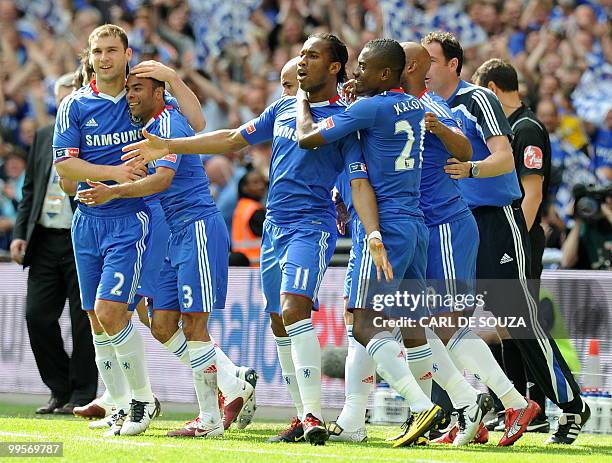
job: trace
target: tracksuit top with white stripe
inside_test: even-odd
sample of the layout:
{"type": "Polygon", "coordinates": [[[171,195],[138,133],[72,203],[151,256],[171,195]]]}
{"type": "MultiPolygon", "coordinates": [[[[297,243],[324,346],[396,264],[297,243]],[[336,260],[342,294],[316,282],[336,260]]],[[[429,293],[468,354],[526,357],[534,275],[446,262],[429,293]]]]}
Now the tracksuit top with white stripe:
{"type": "MultiPolygon", "coordinates": [[[[154,168],[165,167],[175,171],[175,176],[169,188],[158,195],[169,227],[172,233],[176,233],[191,223],[219,212],[209,191],[209,181],[199,156],[170,153],[165,157],[154,162],[154,168]]],[[[150,133],[165,138],[191,137],[196,133],[182,114],[171,106],[166,106],[162,111],[154,116],[145,126],[150,133]]]]}
{"type": "MultiPolygon", "coordinates": [[[[472,161],[477,161],[485,159],[491,154],[486,144],[486,140],[493,136],[512,136],[512,131],[499,101],[493,92],[485,88],[477,86],[461,80],[453,94],[449,97],[447,101],[459,126],[471,142],[473,151],[472,161]]],[[[516,172],[513,168],[512,172],[495,177],[485,178],[467,178],[459,180],[459,187],[463,197],[471,209],[482,206],[494,206],[499,207],[510,205],[513,201],[521,198],[521,192],[516,172]]]]}
{"type": "MultiPolygon", "coordinates": [[[[125,89],[115,97],[99,92],[94,81],[66,97],[60,105],[57,114],[53,142],[54,162],[58,163],[70,158],[79,158],[96,165],[122,165],[122,146],[139,141],[142,137],[140,124],[131,119],[125,89]]],[[[78,202],[79,211],[89,215],[104,216],[120,216],[146,209],[143,198],[119,198],[98,206],[90,207],[78,202]]],[[[84,182],[79,182],[78,191],[91,188],[84,182]]],[[[114,181],[106,181],[108,185],[114,181]]]]}

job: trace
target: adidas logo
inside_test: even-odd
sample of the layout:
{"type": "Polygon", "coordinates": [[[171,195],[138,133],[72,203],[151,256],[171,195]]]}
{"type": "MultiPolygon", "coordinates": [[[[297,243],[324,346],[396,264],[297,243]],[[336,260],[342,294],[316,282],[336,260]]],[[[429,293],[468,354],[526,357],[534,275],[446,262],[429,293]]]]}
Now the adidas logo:
{"type": "Polygon", "coordinates": [[[397,356],[397,358],[405,358],[405,353],[403,349],[401,349],[397,356]]]}
{"type": "Polygon", "coordinates": [[[433,377],[432,372],[427,372],[427,373],[419,378],[419,380],[428,380],[432,378],[433,377]]]}
{"type": "Polygon", "coordinates": [[[97,127],[98,125],[94,118],[91,118],[85,125],[85,126],[90,127],[97,127]]]}
{"type": "Polygon", "coordinates": [[[504,254],[500,260],[500,264],[504,264],[510,262],[512,262],[514,259],[507,254],[505,252],[504,254]]]}
{"type": "Polygon", "coordinates": [[[215,364],[211,364],[207,369],[203,370],[203,373],[211,374],[213,373],[217,373],[217,369],[215,364]]]}
{"type": "Polygon", "coordinates": [[[369,384],[373,384],[374,380],[374,379],[373,375],[370,375],[362,380],[362,383],[369,384]]]}

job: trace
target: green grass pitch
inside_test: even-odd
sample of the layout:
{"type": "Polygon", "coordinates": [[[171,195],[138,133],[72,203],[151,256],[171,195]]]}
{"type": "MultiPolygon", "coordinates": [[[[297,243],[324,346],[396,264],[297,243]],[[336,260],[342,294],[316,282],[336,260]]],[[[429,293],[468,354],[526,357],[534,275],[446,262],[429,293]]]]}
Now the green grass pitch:
{"type": "MultiPolygon", "coordinates": [[[[369,443],[361,444],[329,443],[323,447],[314,447],[307,444],[269,444],[264,441],[283,427],[286,423],[255,422],[244,431],[229,429],[222,438],[208,440],[198,439],[174,439],[164,437],[167,431],[176,428],[191,416],[167,413],[155,420],[145,436],[106,438],[102,437],[102,431],[89,430],[85,421],[69,417],[36,418],[32,406],[0,404],[0,442],[27,442],[58,441],[64,444],[64,461],[93,462],[185,462],[198,461],[208,463],[224,462],[273,463],[310,461],[319,463],[368,462],[436,463],[488,463],[492,462],[527,463],[565,463],[612,462],[612,436],[581,435],[574,446],[543,446],[544,434],[527,434],[511,448],[496,448],[501,433],[491,433],[490,444],[457,448],[438,446],[392,449],[383,439],[398,431],[393,427],[369,426],[369,443]]],[[[15,462],[22,461],[40,461],[40,458],[23,458],[0,459],[15,462]]],[[[51,463],[58,458],[42,460],[51,463]]]]}

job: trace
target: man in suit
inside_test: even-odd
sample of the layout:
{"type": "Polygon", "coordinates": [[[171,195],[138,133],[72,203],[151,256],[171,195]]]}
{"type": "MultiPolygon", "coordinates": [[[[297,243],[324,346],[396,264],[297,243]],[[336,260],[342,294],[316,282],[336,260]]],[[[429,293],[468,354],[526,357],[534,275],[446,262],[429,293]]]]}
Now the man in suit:
{"type": "MultiPolygon", "coordinates": [[[[10,247],[12,260],[29,268],[26,308],[26,320],[31,347],[42,379],[52,392],[48,404],[37,409],[37,414],[72,414],[74,407],[86,404],[95,397],[97,388],[97,371],[94,359],[94,349],[87,315],[82,311],[70,231],[74,206],[73,199],[65,194],[60,187],[58,174],[52,166],[52,142],[54,126],[50,125],[37,131],[28,158],[22,201],[19,206],[14,232],[14,238],[10,247]],[[69,303],[72,330],[73,352],[70,358],[65,350],[58,321],[65,305],[67,298],[69,303]]],[[[61,100],[73,91],[73,74],[66,74],[58,79],[55,85],[55,95],[58,106],[61,100]]]]}

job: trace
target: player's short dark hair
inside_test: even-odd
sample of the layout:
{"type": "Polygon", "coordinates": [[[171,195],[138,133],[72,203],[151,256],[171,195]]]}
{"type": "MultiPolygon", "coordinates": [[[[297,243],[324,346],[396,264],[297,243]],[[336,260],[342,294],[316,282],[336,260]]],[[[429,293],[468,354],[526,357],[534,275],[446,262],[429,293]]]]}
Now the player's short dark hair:
{"type": "Polygon", "coordinates": [[[492,82],[504,92],[518,91],[518,76],[514,67],[508,63],[498,58],[490,59],[479,66],[472,79],[474,83],[483,87],[487,87],[488,83],[492,82]]]}
{"type": "Polygon", "coordinates": [[[317,33],[309,36],[308,38],[317,38],[326,41],[328,45],[328,48],[332,62],[338,62],[342,65],[336,77],[338,83],[342,83],[347,79],[346,65],[348,61],[348,50],[346,46],[336,35],[328,33],[317,33]]]}
{"type": "Polygon", "coordinates": [[[119,26],[112,24],[105,24],[100,26],[93,30],[89,36],[88,41],[88,48],[91,49],[91,43],[95,38],[102,37],[118,37],[123,45],[124,49],[128,49],[128,38],[127,34],[124,29],[119,26]]]}
{"type": "Polygon", "coordinates": [[[162,90],[165,90],[165,82],[152,78],[149,79],[152,81],[152,88],[154,92],[157,88],[162,88],[162,90]]]}
{"type": "Polygon", "coordinates": [[[422,40],[422,45],[430,44],[434,42],[438,43],[441,47],[445,58],[447,62],[456,57],[458,61],[456,72],[460,76],[464,59],[463,50],[458,40],[452,33],[438,31],[428,33],[422,40]]]}
{"type": "Polygon", "coordinates": [[[390,68],[394,73],[394,77],[399,78],[404,70],[405,64],[405,53],[400,43],[392,39],[384,38],[382,39],[375,39],[367,42],[364,48],[368,48],[381,58],[384,64],[384,67],[390,68]]]}

